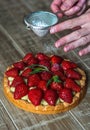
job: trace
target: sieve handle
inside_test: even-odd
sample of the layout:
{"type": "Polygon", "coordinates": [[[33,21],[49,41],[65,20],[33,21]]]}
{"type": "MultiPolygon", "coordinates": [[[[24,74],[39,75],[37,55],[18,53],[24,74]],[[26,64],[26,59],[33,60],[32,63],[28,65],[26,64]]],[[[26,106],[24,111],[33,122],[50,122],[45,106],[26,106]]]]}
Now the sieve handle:
{"type": "Polygon", "coordinates": [[[26,26],[27,31],[28,30],[31,30],[30,26],[26,26]]]}

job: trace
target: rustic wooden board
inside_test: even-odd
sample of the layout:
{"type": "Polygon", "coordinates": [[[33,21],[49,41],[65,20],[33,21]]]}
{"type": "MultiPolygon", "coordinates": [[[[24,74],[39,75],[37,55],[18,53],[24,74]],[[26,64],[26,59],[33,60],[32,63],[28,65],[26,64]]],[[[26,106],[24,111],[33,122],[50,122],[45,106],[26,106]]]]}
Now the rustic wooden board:
{"type": "Polygon", "coordinates": [[[33,11],[40,10],[46,10],[50,11],[50,4],[53,0],[32,0],[26,0],[28,1],[22,0],[3,0],[5,1],[0,1],[0,82],[0,130],[15,130],[13,129],[22,130],[38,130],[36,129],[43,130],[55,130],[53,129],[60,130],[90,130],[90,78],[90,54],[86,55],[87,56],[79,57],[78,55],[78,51],[79,49],[66,53],[63,52],[63,48],[56,49],[54,46],[54,42],[60,37],[61,37],[69,32],[65,31],[63,33],[59,33],[55,35],[50,35],[49,33],[46,37],[42,38],[41,38],[37,36],[31,31],[27,30],[23,21],[24,16],[33,11]],[[12,63],[21,59],[27,52],[31,52],[35,53],[39,52],[43,52],[47,54],[56,54],[64,56],[65,58],[69,58],[79,64],[86,72],[88,78],[87,81],[87,87],[88,87],[86,95],[84,99],[80,104],[79,106],[68,112],[52,115],[39,115],[27,112],[24,111],[17,108],[6,99],[3,92],[3,82],[2,84],[3,78],[3,74],[5,71],[8,65],[12,64],[12,63]]]}
{"type": "Polygon", "coordinates": [[[12,118],[8,112],[8,111],[4,106],[3,102],[0,100],[0,130],[9,130],[7,129],[12,130],[16,130],[16,126],[12,119],[12,118]]]}

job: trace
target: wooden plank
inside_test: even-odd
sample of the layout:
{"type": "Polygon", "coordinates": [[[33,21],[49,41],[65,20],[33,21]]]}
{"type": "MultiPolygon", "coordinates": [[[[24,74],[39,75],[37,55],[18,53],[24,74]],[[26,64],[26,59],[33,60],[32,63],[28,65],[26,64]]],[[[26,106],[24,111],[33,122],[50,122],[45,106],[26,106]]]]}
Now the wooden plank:
{"type": "Polygon", "coordinates": [[[11,119],[8,114],[4,106],[4,104],[2,104],[1,100],[0,103],[0,130],[16,130],[17,129],[16,126],[11,119]]]}
{"type": "Polygon", "coordinates": [[[76,121],[75,123],[75,119],[74,121],[73,118],[69,116],[68,117],[66,112],[65,114],[57,114],[57,116],[53,115],[55,116],[48,116],[49,118],[49,120],[41,119],[43,120],[38,123],[39,124],[34,124],[34,125],[29,127],[29,126],[22,129],[25,130],[33,130],[34,128],[34,130],[38,129],[43,130],[41,129],[46,130],[44,129],[52,130],[57,129],[58,130],[62,129],[60,130],[66,130],[64,129],[69,130],[75,130],[80,129],[78,130],[83,130],[82,127],[80,127],[79,123],[78,125],[76,121]]]}
{"type": "Polygon", "coordinates": [[[89,59],[90,61],[89,55],[86,56],[81,58],[77,54],[78,49],[75,51],[70,52],[66,53],[63,52],[63,48],[58,49],[54,47],[54,42],[61,37],[67,33],[67,32],[60,33],[55,35],[51,35],[49,34],[43,38],[41,38],[37,36],[31,31],[26,30],[25,25],[23,21],[24,16],[28,14],[29,12],[39,10],[49,10],[50,2],[51,4],[52,0],[48,1],[49,0],[38,0],[34,1],[28,0],[27,1],[23,0],[3,0],[5,1],[0,1],[0,82],[3,78],[3,74],[6,69],[6,67],[16,61],[21,59],[26,53],[31,52],[36,53],[41,51],[47,54],[56,54],[61,55],[67,58],[67,57],[76,62],[84,69],[85,69],[88,77],[88,85],[87,83],[88,89],[85,99],[81,102],[81,104],[74,109],[68,112],[59,114],[51,115],[40,115],[27,112],[24,111],[19,109],[9,102],[5,97],[3,91],[3,86],[1,82],[0,85],[0,97],[1,101],[0,106],[0,130],[2,129],[6,130],[11,128],[12,130],[16,128],[16,129],[29,130],[37,130],[35,129],[44,130],[55,130],[53,129],[62,130],[89,130],[90,128],[90,76],[90,64],[89,59]],[[6,120],[5,118],[6,115],[6,120]]]}
{"type": "Polygon", "coordinates": [[[47,130],[51,130],[52,128],[52,130],[56,129],[59,130],[61,128],[63,130],[67,129],[68,130],[74,130],[72,129],[77,130],[77,129],[81,130],[84,130],[83,126],[80,126],[78,122],[74,119],[73,118],[72,116],[68,114],[68,112],[60,114],[50,115],[42,115],[34,114],[27,112],[24,111],[17,108],[10,103],[9,105],[8,102],[4,99],[1,101],[5,102],[5,107],[9,108],[8,109],[8,111],[11,117],[13,117],[14,122],[19,129],[26,130],[36,130],[38,129],[43,130],[41,129],[45,130],[47,127],[47,130]]]}

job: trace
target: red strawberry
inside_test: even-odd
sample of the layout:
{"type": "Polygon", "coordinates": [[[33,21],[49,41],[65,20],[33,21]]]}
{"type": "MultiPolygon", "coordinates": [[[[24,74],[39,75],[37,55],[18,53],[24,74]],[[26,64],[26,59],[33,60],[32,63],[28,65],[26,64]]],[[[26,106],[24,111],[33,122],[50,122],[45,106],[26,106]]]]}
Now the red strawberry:
{"type": "Polygon", "coordinates": [[[42,80],[46,80],[46,81],[50,79],[52,76],[52,74],[51,73],[47,71],[43,71],[41,74],[41,76],[42,80]]]}
{"type": "Polygon", "coordinates": [[[59,71],[60,65],[56,63],[54,63],[53,65],[52,63],[51,70],[52,72],[59,71]]]}
{"type": "Polygon", "coordinates": [[[63,84],[60,82],[52,82],[50,86],[52,87],[50,88],[57,90],[61,90],[63,88],[63,84]]]}
{"type": "Polygon", "coordinates": [[[76,92],[80,92],[81,89],[79,85],[73,80],[69,78],[67,78],[65,83],[65,87],[68,88],[69,88],[76,92]]]}
{"type": "Polygon", "coordinates": [[[41,65],[46,66],[49,70],[51,66],[51,65],[49,61],[45,60],[42,60],[38,63],[41,65]]]}
{"type": "Polygon", "coordinates": [[[20,61],[15,63],[14,62],[13,66],[18,69],[21,70],[23,70],[25,66],[24,62],[22,61],[20,61]]]}
{"type": "Polygon", "coordinates": [[[38,59],[34,57],[31,57],[28,61],[28,65],[37,64],[38,64],[38,59]]]}
{"type": "Polygon", "coordinates": [[[14,95],[14,99],[20,99],[24,96],[28,94],[28,87],[24,84],[20,84],[16,86],[15,89],[14,95]]]}
{"type": "Polygon", "coordinates": [[[77,66],[77,64],[70,61],[64,60],[63,60],[62,64],[62,68],[65,70],[72,68],[76,68],[77,66]]]}
{"type": "Polygon", "coordinates": [[[38,60],[49,60],[50,58],[46,55],[43,53],[37,53],[36,57],[37,57],[38,60]]]}
{"type": "Polygon", "coordinates": [[[24,70],[23,71],[21,75],[23,77],[28,78],[30,74],[31,70],[32,72],[31,68],[27,68],[24,70]]]}
{"type": "Polygon", "coordinates": [[[23,60],[24,63],[28,63],[28,60],[33,57],[33,54],[31,53],[27,53],[22,60],[23,60]]]}
{"type": "Polygon", "coordinates": [[[45,80],[41,80],[38,85],[38,88],[42,89],[44,91],[48,90],[47,89],[47,82],[45,80]]]}
{"type": "Polygon", "coordinates": [[[72,103],[73,98],[72,93],[72,91],[71,90],[67,88],[62,88],[64,89],[60,90],[59,97],[63,100],[68,103],[72,103]]]}
{"type": "Polygon", "coordinates": [[[64,81],[65,81],[66,77],[67,76],[63,75],[65,74],[60,71],[57,71],[53,73],[58,76],[59,76],[60,79],[64,81]]]}
{"type": "Polygon", "coordinates": [[[31,87],[38,86],[39,81],[40,83],[40,78],[38,74],[32,74],[34,75],[30,75],[28,79],[28,86],[31,87]]]}
{"type": "Polygon", "coordinates": [[[56,63],[60,64],[63,60],[60,56],[54,55],[51,57],[51,62],[52,64],[56,63]]]}
{"type": "Polygon", "coordinates": [[[43,95],[43,93],[41,89],[37,88],[35,89],[31,89],[28,94],[28,96],[29,100],[33,103],[32,104],[36,106],[40,105],[43,95]]]}
{"type": "Polygon", "coordinates": [[[20,76],[16,76],[18,77],[15,77],[11,85],[10,86],[16,87],[18,85],[22,83],[24,83],[24,81],[22,77],[20,76]]]}
{"type": "Polygon", "coordinates": [[[52,89],[48,89],[45,93],[44,98],[47,102],[49,105],[54,106],[55,106],[58,96],[56,91],[52,89]]]}
{"type": "Polygon", "coordinates": [[[14,77],[18,76],[18,69],[14,68],[12,68],[10,69],[5,72],[6,76],[10,77],[14,77]]]}
{"type": "Polygon", "coordinates": [[[69,68],[66,72],[66,76],[69,78],[80,80],[81,78],[81,73],[80,75],[77,71],[70,69],[69,68]]]}

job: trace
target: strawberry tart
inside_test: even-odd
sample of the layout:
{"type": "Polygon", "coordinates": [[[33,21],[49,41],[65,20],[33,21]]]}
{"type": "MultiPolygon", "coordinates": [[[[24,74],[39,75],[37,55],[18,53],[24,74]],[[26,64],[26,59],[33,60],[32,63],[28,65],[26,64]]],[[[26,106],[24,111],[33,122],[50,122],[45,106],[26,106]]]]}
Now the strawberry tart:
{"type": "Polygon", "coordinates": [[[4,93],[7,99],[11,102],[16,106],[24,110],[35,113],[42,114],[53,114],[62,112],[67,111],[73,108],[78,105],[83,98],[86,92],[86,85],[85,87],[86,81],[86,75],[84,71],[80,68],[79,68],[77,64],[67,59],[63,59],[63,58],[57,55],[48,56],[45,54],[40,52],[35,55],[31,53],[26,54],[20,61],[14,63],[10,66],[9,66],[4,74],[4,93]]]}

